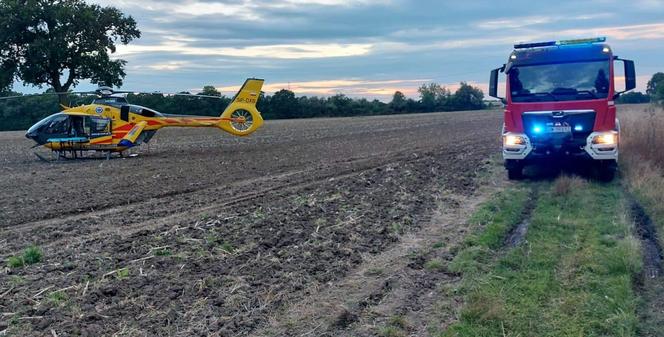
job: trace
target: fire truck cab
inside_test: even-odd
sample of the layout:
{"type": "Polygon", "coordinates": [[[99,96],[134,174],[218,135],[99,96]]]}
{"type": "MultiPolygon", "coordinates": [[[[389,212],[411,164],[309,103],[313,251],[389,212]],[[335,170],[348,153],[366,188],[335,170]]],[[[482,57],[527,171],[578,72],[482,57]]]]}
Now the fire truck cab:
{"type": "Polygon", "coordinates": [[[605,38],[586,39],[517,44],[508,59],[507,63],[491,72],[489,95],[500,99],[505,105],[502,136],[503,142],[503,156],[509,179],[520,179],[525,165],[548,161],[569,160],[573,162],[590,162],[597,166],[602,180],[612,180],[617,166],[620,137],[620,124],[616,117],[615,99],[621,94],[636,87],[635,62],[618,58],[607,44],[605,38]],[[622,61],[624,68],[625,91],[616,91],[615,84],[614,65],[622,61]],[[506,75],[506,97],[498,97],[498,80],[500,71],[506,75]]]}

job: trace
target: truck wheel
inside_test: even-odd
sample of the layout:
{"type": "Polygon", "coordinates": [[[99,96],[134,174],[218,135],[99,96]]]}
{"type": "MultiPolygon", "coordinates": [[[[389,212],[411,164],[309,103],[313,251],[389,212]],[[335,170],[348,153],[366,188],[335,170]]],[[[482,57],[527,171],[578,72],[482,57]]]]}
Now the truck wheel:
{"type": "Polygon", "coordinates": [[[597,164],[597,179],[603,182],[610,183],[615,178],[618,165],[615,161],[603,161],[597,164]]]}
{"type": "Polygon", "coordinates": [[[519,180],[523,178],[523,170],[524,166],[521,161],[515,160],[506,160],[505,163],[505,167],[507,170],[508,179],[511,180],[519,180]]]}
{"type": "Polygon", "coordinates": [[[516,167],[511,167],[507,168],[508,180],[521,180],[523,177],[523,168],[520,166],[514,166],[516,167]]]}
{"type": "Polygon", "coordinates": [[[605,182],[610,182],[614,179],[616,171],[616,167],[615,163],[601,163],[597,168],[598,178],[600,181],[605,182]]]}

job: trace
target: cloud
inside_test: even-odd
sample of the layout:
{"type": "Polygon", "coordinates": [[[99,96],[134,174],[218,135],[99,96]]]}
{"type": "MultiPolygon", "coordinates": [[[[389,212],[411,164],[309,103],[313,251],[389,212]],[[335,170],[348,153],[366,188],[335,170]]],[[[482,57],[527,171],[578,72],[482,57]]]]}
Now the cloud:
{"type": "Polygon", "coordinates": [[[93,0],[94,3],[132,9],[140,9],[152,12],[158,12],[163,15],[157,21],[166,22],[176,20],[178,16],[218,16],[231,17],[247,21],[258,21],[266,18],[265,13],[275,9],[297,9],[315,6],[348,8],[357,6],[388,5],[392,1],[368,0],[285,0],[279,1],[257,0],[217,1],[184,0],[180,1],[163,1],[145,0],[141,1],[125,0],[108,1],[104,0],[93,0]]]}
{"type": "MultiPolygon", "coordinates": [[[[464,38],[443,38],[435,40],[400,42],[385,41],[381,43],[376,43],[373,49],[395,52],[404,52],[461,49],[468,49],[498,46],[512,46],[514,43],[571,39],[582,37],[595,37],[604,36],[610,39],[639,41],[648,40],[664,40],[664,23],[617,26],[601,26],[578,29],[567,29],[552,31],[544,29],[538,30],[525,30],[518,33],[502,34],[480,37],[475,36],[464,38]]],[[[397,35],[403,34],[399,31],[397,35]]]]}
{"type": "Polygon", "coordinates": [[[132,44],[124,46],[118,46],[116,55],[120,57],[126,55],[146,53],[168,53],[185,55],[208,56],[219,56],[253,58],[294,59],[329,58],[340,57],[359,56],[368,54],[372,48],[372,44],[342,44],[338,43],[320,44],[297,44],[263,45],[240,47],[195,47],[180,41],[167,41],[157,45],[148,45],[132,44]]]}
{"type": "Polygon", "coordinates": [[[187,61],[170,61],[168,62],[152,64],[147,66],[149,69],[163,71],[171,71],[178,70],[184,67],[191,65],[191,63],[187,61]]]}
{"type": "Polygon", "coordinates": [[[476,27],[487,30],[496,30],[522,28],[530,26],[541,25],[569,21],[577,21],[601,19],[605,19],[613,17],[614,13],[594,13],[590,14],[586,14],[561,16],[550,15],[534,16],[517,17],[494,19],[486,21],[482,21],[475,23],[476,27]]]}
{"type": "Polygon", "coordinates": [[[136,19],[143,36],[127,46],[120,46],[114,57],[127,60],[125,87],[176,92],[209,84],[234,84],[252,76],[266,78],[268,83],[296,86],[306,94],[330,95],[340,91],[349,95],[365,94],[371,97],[390,97],[394,89],[416,98],[419,84],[408,79],[428,79],[442,83],[457,83],[463,80],[484,85],[490,70],[502,64],[510,52],[514,43],[599,36],[608,36],[609,42],[620,55],[635,59],[640,75],[662,70],[661,56],[664,50],[664,0],[634,0],[630,7],[617,0],[558,0],[555,4],[526,0],[505,1],[499,6],[488,0],[463,1],[345,0],[87,0],[106,6],[115,6],[136,19]],[[390,79],[401,83],[382,83],[382,79],[390,79]],[[341,83],[339,79],[345,79],[352,83],[341,83]]]}
{"type": "MultiPolygon", "coordinates": [[[[333,79],[329,80],[303,81],[269,83],[268,81],[262,90],[271,94],[283,89],[287,89],[292,91],[299,95],[310,95],[329,96],[337,94],[344,94],[351,97],[364,97],[385,99],[392,96],[395,91],[401,91],[408,96],[413,96],[417,94],[417,88],[424,83],[431,82],[431,79],[409,79],[387,80],[344,79],[343,79],[333,79]]],[[[232,94],[238,91],[240,87],[239,85],[234,85],[230,86],[218,86],[217,90],[225,93],[232,94]]],[[[195,92],[202,90],[198,88],[191,90],[195,92]]]]}

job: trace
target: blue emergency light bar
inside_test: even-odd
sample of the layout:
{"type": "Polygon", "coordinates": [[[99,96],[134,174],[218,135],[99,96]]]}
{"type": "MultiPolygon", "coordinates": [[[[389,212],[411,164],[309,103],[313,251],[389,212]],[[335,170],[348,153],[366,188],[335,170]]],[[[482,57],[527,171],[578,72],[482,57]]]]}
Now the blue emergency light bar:
{"type": "Polygon", "coordinates": [[[606,42],[606,37],[599,37],[597,38],[575,39],[571,40],[551,41],[544,42],[526,43],[515,44],[513,49],[522,49],[544,47],[566,45],[584,44],[601,43],[606,42]]]}
{"type": "Polygon", "coordinates": [[[516,49],[523,49],[540,47],[555,46],[557,42],[555,41],[548,41],[550,42],[545,42],[527,43],[515,44],[514,47],[516,49]]]}

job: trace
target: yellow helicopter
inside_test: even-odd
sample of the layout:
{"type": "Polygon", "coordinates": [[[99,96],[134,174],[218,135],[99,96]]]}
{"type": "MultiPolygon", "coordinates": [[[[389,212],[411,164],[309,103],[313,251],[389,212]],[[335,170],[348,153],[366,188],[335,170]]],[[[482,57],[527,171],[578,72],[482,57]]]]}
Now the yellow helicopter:
{"type": "MultiPolygon", "coordinates": [[[[135,93],[127,91],[115,91],[109,87],[100,87],[93,93],[97,96],[91,104],[74,107],[67,107],[61,112],[49,116],[33,125],[26,133],[26,137],[35,141],[37,146],[43,146],[58,153],[58,158],[79,158],[87,151],[95,151],[107,154],[105,158],[110,158],[112,153],[122,153],[126,150],[143,143],[148,143],[159,129],[167,127],[215,127],[236,136],[246,136],[254,132],[262,126],[263,120],[256,106],[264,81],[260,79],[249,78],[243,85],[219,117],[163,114],[145,107],[129,104],[125,97],[115,95],[120,94],[135,93]]],[[[215,96],[177,94],[186,96],[219,98],[215,96]]],[[[45,159],[37,154],[40,159],[45,159]]]]}

